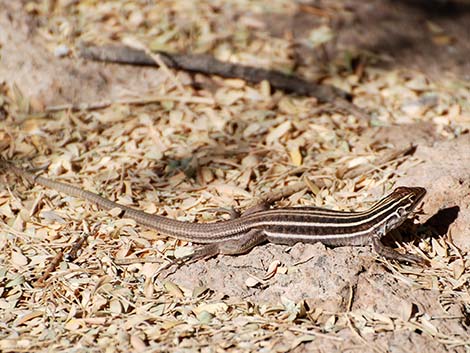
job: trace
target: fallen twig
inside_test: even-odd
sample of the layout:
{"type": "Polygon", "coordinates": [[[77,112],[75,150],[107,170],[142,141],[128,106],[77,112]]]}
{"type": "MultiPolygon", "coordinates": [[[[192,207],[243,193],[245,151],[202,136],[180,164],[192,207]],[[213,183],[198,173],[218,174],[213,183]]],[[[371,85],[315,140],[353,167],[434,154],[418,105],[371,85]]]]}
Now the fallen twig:
{"type": "MultiPolygon", "coordinates": [[[[315,97],[322,102],[328,102],[343,110],[360,117],[368,120],[369,116],[358,107],[347,100],[349,94],[333,86],[323,85],[312,82],[274,70],[268,70],[220,61],[209,55],[201,54],[174,54],[159,51],[159,57],[167,67],[210,75],[217,75],[227,78],[239,78],[252,83],[258,83],[266,79],[273,88],[302,95],[315,97]]],[[[154,58],[142,50],[120,45],[94,46],[80,45],[78,54],[83,58],[92,60],[125,64],[151,66],[159,66],[154,58]]]]}
{"type": "Polygon", "coordinates": [[[63,251],[59,251],[53,259],[43,275],[35,282],[35,285],[39,287],[43,286],[45,281],[49,278],[50,274],[56,269],[63,257],[63,251]]]}

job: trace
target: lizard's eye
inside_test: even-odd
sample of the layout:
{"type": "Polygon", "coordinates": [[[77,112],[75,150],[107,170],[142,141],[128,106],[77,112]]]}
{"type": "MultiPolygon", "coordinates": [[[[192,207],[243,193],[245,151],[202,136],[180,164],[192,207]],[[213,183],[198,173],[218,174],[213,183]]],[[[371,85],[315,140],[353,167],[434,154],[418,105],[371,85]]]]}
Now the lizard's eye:
{"type": "Polygon", "coordinates": [[[400,217],[404,216],[407,212],[406,208],[404,207],[399,207],[397,210],[397,212],[400,217]]]}

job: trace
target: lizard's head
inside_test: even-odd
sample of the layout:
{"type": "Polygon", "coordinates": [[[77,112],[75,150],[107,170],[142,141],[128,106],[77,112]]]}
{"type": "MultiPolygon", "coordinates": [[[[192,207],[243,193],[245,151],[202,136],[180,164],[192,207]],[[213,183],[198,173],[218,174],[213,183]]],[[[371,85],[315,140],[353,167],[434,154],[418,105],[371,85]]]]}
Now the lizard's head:
{"type": "Polygon", "coordinates": [[[390,205],[390,212],[386,224],[386,232],[400,226],[415,209],[426,194],[426,189],[421,187],[398,187],[383,200],[387,200],[386,203],[390,205]]]}
{"type": "Polygon", "coordinates": [[[397,187],[389,196],[399,201],[397,208],[400,215],[406,215],[412,212],[422,200],[426,193],[426,189],[422,187],[401,187],[397,187]]]}

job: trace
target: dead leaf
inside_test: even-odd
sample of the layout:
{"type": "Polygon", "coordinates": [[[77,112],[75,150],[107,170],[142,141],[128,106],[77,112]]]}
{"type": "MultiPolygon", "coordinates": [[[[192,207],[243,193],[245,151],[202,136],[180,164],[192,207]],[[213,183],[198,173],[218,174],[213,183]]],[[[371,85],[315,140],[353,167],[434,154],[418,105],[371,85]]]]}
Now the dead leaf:
{"type": "Polygon", "coordinates": [[[34,318],[43,316],[45,314],[43,311],[37,310],[39,311],[34,311],[23,315],[16,320],[15,321],[15,325],[19,326],[24,324],[28,321],[34,319],[34,318]]]}
{"type": "Polygon", "coordinates": [[[28,264],[28,260],[26,256],[25,256],[20,252],[16,251],[12,251],[11,257],[12,263],[19,267],[23,267],[27,265],[28,264]]]}
{"type": "Polygon", "coordinates": [[[268,135],[266,137],[266,142],[269,146],[275,142],[279,142],[280,138],[283,136],[290,130],[291,126],[291,122],[289,121],[285,121],[274,129],[270,131],[268,135]]]}

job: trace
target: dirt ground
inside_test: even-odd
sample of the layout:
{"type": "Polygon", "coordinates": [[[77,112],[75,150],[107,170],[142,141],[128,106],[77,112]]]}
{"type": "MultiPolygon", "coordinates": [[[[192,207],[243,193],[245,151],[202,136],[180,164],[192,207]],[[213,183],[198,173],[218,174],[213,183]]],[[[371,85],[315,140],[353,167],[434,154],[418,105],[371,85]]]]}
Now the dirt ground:
{"type": "Polygon", "coordinates": [[[421,186],[428,190],[420,214],[384,240],[389,245],[429,260],[429,266],[388,261],[377,256],[369,247],[327,247],[321,244],[263,245],[242,256],[220,256],[158,273],[168,258],[183,256],[193,249],[188,243],[165,238],[113,213],[99,210],[93,205],[26,182],[2,172],[0,181],[0,351],[189,352],[243,351],[306,352],[466,352],[470,350],[470,69],[470,3],[466,1],[282,1],[163,1],[155,3],[124,1],[0,1],[0,156],[24,166],[46,167],[43,175],[84,188],[126,205],[185,221],[207,222],[218,219],[213,209],[230,206],[245,210],[262,195],[305,180],[307,187],[279,202],[277,206],[308,205],[348,210],[364,209],[398,185],[421,186]],[[159,68],[100,63],[78,58],[76,47],[81,43],[122,43],[171,52],[207,53],[226,61],[279,70],[343,89],[371,119],[365,120],[310,97],[300,97],[271,89],[266,81],[258,84],[159,68]],[[116,260],[140,258],[139,262],[123,265],[116,260]],[[62,105],[82,105],[81,110],[61,109],[62,105]],[[97,110],[89,107],[104,102],[115,102],[97,110]]]}

